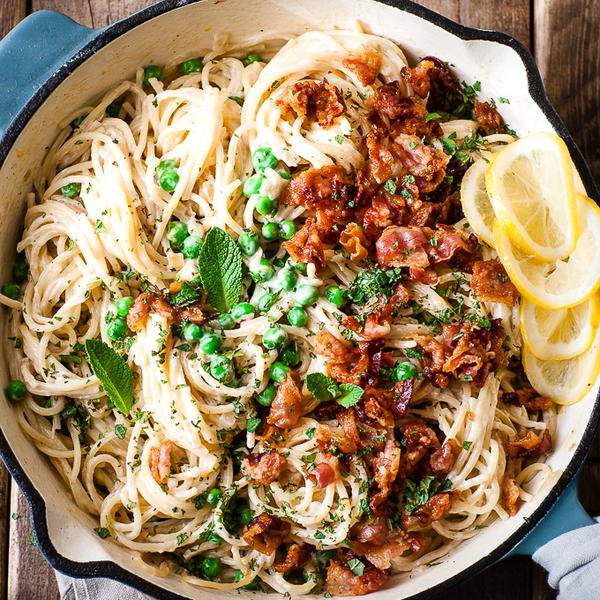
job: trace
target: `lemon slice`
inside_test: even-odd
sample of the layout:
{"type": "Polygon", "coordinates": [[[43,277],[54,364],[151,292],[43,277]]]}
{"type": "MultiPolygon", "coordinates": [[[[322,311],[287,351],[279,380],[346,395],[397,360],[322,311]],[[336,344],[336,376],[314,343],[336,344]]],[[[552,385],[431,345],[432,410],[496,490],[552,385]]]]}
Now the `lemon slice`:
{"type": "Polygon", "coordinates": [[[562,360],[572,358],[583,353],[591,346],[598,324],[598,319],[600,312],[600,303],[598,294],[594,294],[585,301],[571,308],[554,310],[540,307],[524,299],[521,304],[520,313],[520,327],[524,342],[530,352],[538,358],[545,360],[562,360]]]}
{"type": "Polygon", "coordinates": [[[550,263],[543,262],[521,250],[513,244],[504,228],[496,221],[493,227],[494,244],[503,265],[506,269],[512,282],[526,299],[541,307],[554,309],[570,307],[580,303],[593,294],[600,284],[600,209],[591,199],[578,194],[577,199],[579,218],[584,227],[579,237],[575,248],[567,260],[561,260],[550,263]]]}
{"type": "Polygon", "coordinates": [[[543,261],[550,262],[567,257],[574,249],[578,235],[575,190],[572,164],[567,147],[560,138],[550,133],[542,132],[530,135],[510,144],[495,156],[486,173],[486,187],[497,219],[514,243],[523,250],[543,261]]]}
{"type": "Polygon", "coordinates": [[[600,330],[597,330],[590,348],[585,352],[574,358],[563,360],[542,360],[536,357],[525,347],[522,352],[522,358],[525,371],[534,389],[539,393],[553,400],[558,404],[567,405],[577,403],[586,393],[591,390],[600,372],[600,330]]]}
{"type": "Polygon", "coordinates": [[[487,192],[485,184],[485,174],[490,162],[483,159],[479,159],[471,165],[464,175],[461,185],[461,202],[464,214],[474,232],[487,243],[492,246],[493,240],[492,228],[495,217],[494,211],[487,192]]]}

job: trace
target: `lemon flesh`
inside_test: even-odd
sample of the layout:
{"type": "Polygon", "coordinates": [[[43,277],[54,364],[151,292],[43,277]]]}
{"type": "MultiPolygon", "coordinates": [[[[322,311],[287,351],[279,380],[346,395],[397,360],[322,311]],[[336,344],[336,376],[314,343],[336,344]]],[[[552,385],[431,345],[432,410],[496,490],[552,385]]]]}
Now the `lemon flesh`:
{"type": "Polygon", "coordinates": [[[461,185],[461,202],[464,214],[474,232],[478,236],[491,246],[493,243],[493,237],[492,228],[495,218],[494,210],[490,201],[485,185],[485,175],[489,162],[483,159],[479,159],[471,165],[464,175],[461,185]]]}

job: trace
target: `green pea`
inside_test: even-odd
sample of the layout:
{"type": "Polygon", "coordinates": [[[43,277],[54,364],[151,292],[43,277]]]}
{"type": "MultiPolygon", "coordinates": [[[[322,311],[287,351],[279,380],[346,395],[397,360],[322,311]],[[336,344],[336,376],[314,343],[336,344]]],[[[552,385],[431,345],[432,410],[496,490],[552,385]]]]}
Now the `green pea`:
{"type": "Polygon", "coordinates": [[[280,233],[281,238],[285,240],[291,239],[296,232],[296,227],[295,223],[291,220],[285,220],[280,223],[279,227],[280,233]]]}
{"type": "Polygon", "coordinates": [[[253,256],[258,250],[260,245],[257,232],[252,231],[244,231],[239,237],[238,242],[241,251],[244,255],[249,256],[253,256]]]}
{"type": "Polygon", "coordinates": [[[279,295],[275,293],[265,293],[258,299],[257,304],[258,310],[261,312],[268,312],[278,299],[279,295]]]}
{"type": "Polygon", "coordinates": [[[201,560],[200,569],[205,579],[212,580],[218,577],[222,569],[222,564],[220,558],[209,557],[201,560]]]}
{"type": "Polygon", "coordinates": [[[289,260],[289,265],[293,268],[299,272],[304,275],[306,275],[307,271],[307,264],[302,262],[296,262],[292,260],[289,260]]]}
{"type": "MultiPolygon", "coordinates": [[[[255,577],[251,582],[241,587],[247,590],[260,590],[259,582],[259,578],[255,577]]],[[[244,573],[240,570],[236,570],[234,576],[234,581],[237,582],[241,581],[244,577],[244,573]]]]}
{"type": "Polygon", "coordinates": [[[116,301],[115,307],[117,315],[125,318],[128,314],[130,309],[134,302],[132,297],[128,296],[120,298],[116,301]]]}
{"type": "Polygon", "coordinates": [[[264,223],[262,227],[262,236],[265,240],[269,241],[273,241],[278,239],[279,233],[279,229],[277,223],[264,223]]]}
{"type": "Polygon", "coordinates": [[[272,264],[266,259],[261,259],[257,268],[250,273],[253,279],[258,282],[265,282],[271,280],[275,273],[275,270],[272,264]]]}
{"type": "Polygon", "coordinates": [[[179,164],[176,160],[172,159],[165,159],[158,164],[156,168],[156,174],[159,178],[164,172],[176,170],[179,166],[179,164]]]}
{"type": "Polygon", "coordinates": [[[171,247],[176,250],[180,250],[182,247],[185,240],[189,235],[188,228],[186,224],[182,222],[178,221],[172,221],[167,228],[167,238],[170,243],[171,247]]]}
{"type": "Polygon", "coordinates": [[[231,310],[231,315],[235,321],[239,322],[253,318],[255,314],[255,307],[251,304],[246,302],[242,302],[235,305],[231,310]]]}
{"type": "Polygon", "coordinates": [[[22,381],[18,380],[11,380],[5,389],[5,394],[9,400],[14,401],[18,401],[22,400],[25,396],[26,392],[26,387],[22,381]]]}
{"type": "Polygon", "coordinates": [[[29,268],[24,253],[20,253],[16,256],[12,271],[15,281],[20,282],[24,281],[27,277],[29,268]]]}
{"type": "Polygon", "coordinates": [[[252,510],[246,505],[245,505],[238,508],[238,520],[241,525],[245,526],[249,524],[253,518],[254,515],[252,510]]]}
{"type": "Polygon", "coordinates": [[[275,382],[280,383],[284,380],[291,371],[290,367],[279,361],[275,361],[269,368],[269,372],[270,376],[275,382]]]}
{"type": "Polygon", "coordinates": [[[326,299],[337,307],[342,307],[346,302],[346,293],[341,287],[337,286],[331,286],[326,289],[325,294],[326,299]]]}
{"type": "Polygon", "coordinates": [[[215,328],[223,330],[229,330],[234,328],[236,323],[234,319],[231,314],[227,313],[223,313],[214,320],[215,324],[215,328]]]}
{"type": "Polygon", "coordinates": [[[20,286],[16,283],[12,282],[8,282],[2,285],[1,290],[2,294],[10,298],[15,300],[19,298],[21,291],[20,286]]]}
{"type": "Polygon", "coordinates": [[[290,173],[284,168],[279,168],[275,171],[280,175],[280,177],[288,181],[292,179],[292,177],[290,173]]]}
{"type": "Polygon", "coordinates": [[[144,75],[143,80],[144,84],[149,84],[150,80],[154,78],[160,81],[163,77],[163,71],[159,66],[155,65],[148,65],[144,67],[144,75]]]}
{"type": "Polygon", "coordinates": [[[232,360],[226,356],[221,355],[217,355],[212,358],[210,366],[210,373],[219,382],[226,384],[232,381],[235,377],[235,373],[232,360]]]}
{"type": "Polygon", "coordinates": [[[318,289],[314,285],[306,284],[301,284],[297,289],[295,295],[295,299],[297,304],[301,306],[308,306],[315,303],[317,301],[319,294],[318,289]]]}
{"type": "Polygon", "coordinates": [[[161,188],[167,192],[171,193],[175,190],[178,183],[180,179],[179,174],[175,171],[165,171],[159,178],[158,182],[161,188]]]}
{"type": "Polygon", "coordinates": [[[255,62],[264,62],[262,58],[259,55],[255,54],[249,54],[243,61],[244,66],[247,66],[255,62]]]}
{"type": "Polygon", "coordinates": [[[206,497],[206,501],[212,506],[216,506],[222,498],[223,494],[222,490],[218,488],[214,488],[209,490],[206,497]]]}
{"type": "Polygon", "coordinates": [[[81,187],[81,183],[69,183],[62,187],[61,190],[62,195],[68,198],[74,198],[80,195],[81,187]]]}
{"type": "Polygon", "coordinates": [[[262,185],[266,177],[263,174],[257,173],[248,178],[245,182],[243,187],[243,191],[244,195],[248,198],[254,194],[259,194],[262,185]]]}
{"type": "Polygon", "coordinates": [[[304,327],[308,322],[308,315],[304,308],[298,306],[292,308],[287,314],[288,321],[292,326],[297,327],[304,327]]]}
{"type": "Polygon", "coordinates": [[[263,406],[267,407],[270,406],[275,398],[277,391],[276,387],[272,384],[268,384],[263,391],[256,396],[256,401],[263,406]]]}
{"type": "Polygon", "coordinates": [[[277,280],[282,289],[289,291],[293,290],[297,282],[297,274],[291,269],[281,269],[277,275],[277,280]]]}
{"type": "Polygon", "coordinates": [[[201,237],[197,235],[190,235],[184,240],[181,251],[184,257],[190,259],[194,259],[198,258],[202,245],[203,241],[201,237]]]}
{"type": "Polygon", "coordinates": [[[182,336],[184,340],[190,343],[196,343],[200,341],[205,332],[203,327],[195,323],[189,322],[184,325],[182,329],[182,336]]]}
{"type": "Polygon", "coordinates": [[[277,199],[273,199],[268,196],[259,196],[256,201],[256,211],[260,214],[264,216],[270,216],[274,215],[277,211],[278,203],[277,199]]]}
{"type": "Polygon", "coordinates": [[[290,344],[283,350],[279,356],[279,360],[283,363],[292,368],[296,366],[300,363],[301,359],[301,355],[296,342],[295,341],[290,344]]]}
{"type": "Polygon", "coordinates": [[[411,363],[407,361],[399,363],[394,367],[393,374],[393,380],[398,381],[416,377],[417,368],[411,363]]]}
{"type": "Polygon", "coordinates": [[[125,319],[122,317],[118,317],[113,320],[107,325],[106,332],[107,336],[112,340],[121,340],[126,336],[128,329],[125,319]]]}
{"type": "Polygon", "coordinates": [[[262,340],[263,345],[268,349],[272,350],[281,348],[287,340],[287,334],[284,328],[280,325],[273,325],[267,329],[263,335],[262,340]]]}
{"type": "Polygon", "coordinates": [[[116,118],[119,116],[122,104],[117,101],[113,101],[106,107],[105,111],[108,117],[116,118]]]}
{"type": "Polygon", "coordinates": [[[277,165],[278,161],[273,152],[271,148],[259,148],[252,153],[252,162],[254,167],[257,172],[262,172],[268,168],[273,168],[277,165]]]}
{"type": "Polygon", "coordinates": [[[199,348],[202,353],[210,355],[214,354],[221,348],[222,344],[222,337],[215,333],[206,333],[200,340],[199,344],[199,348]]]}
{"type": "Polygon", "coordinates": [[[204,66],[202,60],[199,58],[191,58],[179,64],[180,72],[184,75],[188,75],[197,72],[201,72],[204,66]]]}

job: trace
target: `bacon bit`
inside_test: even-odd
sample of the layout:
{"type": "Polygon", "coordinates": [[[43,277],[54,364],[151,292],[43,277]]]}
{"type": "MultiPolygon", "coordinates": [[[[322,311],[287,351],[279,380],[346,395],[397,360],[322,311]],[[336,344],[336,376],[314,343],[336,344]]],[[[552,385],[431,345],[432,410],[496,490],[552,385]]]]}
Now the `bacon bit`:
{"type": "MultiPolygon", "coordinates": [[[[333,432],[331,428],[327,425],[319,424],[317,428],[316,439],[317,444],[320,450],[330,450],[333,446],[345,454],[354,454],[357,448],[355,443],[344,435],[339,435],[333,432]]],[[[336,403],[332,403],[335,404],[336,412],[337,412],[342,408],[336,403]]]]}
{"type": "Polygon", "coordinates": [[[406,443],[401,462],[401,475],[405,477],[412,472],[425,456],[436,450],[440,447],[440,443],[434,431],[426,425],[424,421],[417,420],[400,427],[400,430],[406,443]]]}
{"type": "Polygon", "coordinates": [[[504,476],[501,486],[502,496],[502,504],[512,517],[518,512],[517,503],[519,499],[520,490],[514,477],[504,476]]]}
{"type": "Polygon", "coordinates": [[[380,265],[387,267],[392,267],[411,266],[424,268],[429,266],[429,260],[426,252],[423,247],[428,241],[426,236],[420,228],[410,227],[391,226],[385,229],[376,243],[377,260],[380,265]]]}
{"type": "Polygon", "coordinates": [[[169,292],[172,294],[179,292],[182,288],[182,282],[180,281],[174,281],[169,284],[169,292]]]}
{"type": "Polygon", "coordinates": [[[328,374],[337,381],[341,383],[351,383],[359,385],[369,366],[368,342],[361,343],[357,349],[346,345],[340,341],[328,332],[320,332],[316,337],[315,348],[315,352],[328,358],[329,362],[327,366],[328,374]]]}
{"type": "Polygon", "coordinates": [[[285,573],[304,566],[308,561],[314,548],[311,544],[303,543],[302,544],[294,543],[288,548],[284,559],[275,563],[272,567],[278,572],[285,573]]]}
{"type": "Polygon", "coordinates": [[[289,535],[291,528],[290,523],[279,518],[271,516],[268,513],[264,512],[251,520],[247,530],[242,536],[246,543],[254,549],[264,554],[269,555],[273,553],[277,548],[289,535]]]}
{"type": "Polygon", "coordinates": [[[251,453],[244,458],[242,462],[244,473],[250,477],[257,484],[266,486],[270,485],[273,481],[277,480],[286,464],[286,458],[274,450],[260,453],[251,453]]]}
{"type": "Polygon", "coordinates": [[[143,327],[145,323],[150,310],[154,303],[156,296],[146,293],[142,293],[138,295],[130,309],[126,319],[128,327],[133,331],[138,331],[143,327]]]}
{"type": "Polygon", "coordinates": [[[476,417],[476,415],[475,413],[471,411],[467,411],[466,416],[467,414],[467,419],[470,421],[475,421],[476,417]]]}
{"type": "Polygon", "coordinates": [[[386,429],[390,429],[394,427],[394,419],[392,413],[387,407],[389,403],[389,392],[375,388],[369,386],[365,391],[357,410],[361,411],[360,417],[361,421],[367,420],[375,426],[386,429]]]}
{"type": "Polygon", "coordinates": [[[206,315],[202,311],[201,307],[201,303],[194,303],[181,308],[176,307],[175,312],[175,318],[178,323],[185,321],[194,322],[192,323],[200,324],[204,323],[207,319],[206,315]]]}
{"type": "Polygon", "coordinates": [[[454,465],[457,457],[460,451],[460,447],[456,441],[451,439],[444,442],[442,446],[431,455],[429,463],[434,474],[438,475],[443,474],[448,474],[454,465]]]}
{"type": "Polygon", "coordinates": [[[338,422],[342,428],[347,439],[358,448],[362,448],[364,444],[359,433],[357,424],[355,411],[351,408],[339,413],[337,417],[338,422]]]}
{"type": "Polygon", "coordinates": [[[512,458],[536,458],[550,451],[552,447],[552,441],[549,431],[545,429],[541,438],[532,431],[528,431],[526,435],[522,437],[507,443],[506,451],[508,456],[512,458]]]}
{"type": "Polygon", "coordinates": [[[267,417],[267,423],[283,429],[291,428],[297,423],[302,414],[303,406],[298,377],[295,373],[289,373],[282,383],[278,386],[277,393],[271,405],[269,413],[267,417]]]}
{"type": "Polygon", "coordinates": [[[277,107],[281,110],[282,114],[286,115],[293,111],[299,116],[310,116],[315,117],[321,127],[328,128],[334,123],[335,119],[346,112],[346,106],[340,90],[323,79],[323,82],[309,81],[300,81],[291,86],[286,87],[275,101],[277,107]]]}
{"type": "Polygon", "coordinates": [[[539,411],[546,410],[552,406],[552,400],[548,398],[537,395],[539,394],[532,388],[526,388],[511,392],[505,392],[502,397],[502,401],[506,404],[516,406],[521,406],[525,407],[528,413],[534,413],[539,411]]]}
{"type": "Polygon", "coordinates": [[[394,441],[388,440],[383,451],[376,456],[371,466],[373,471],[375,483],[380,490],[371,497],[370,506],[371,510],[376,510],[391,492],[391,487],[398,475],[400,465],[401,451],[394,441]]]}
{"type": "Polygon", "coordinates": [[[435,66],[433,62],[429,60],[422,60],[413,67],[415,68],[403,67],[401,70],[401,74],[403,78],[411,87],[413,92],[418,96],[423,99],[429,94],[430,86],[430,80],[429,73],[435,66]]]}
{"type": "Polygon", "coordinates": [[[395,119],[402,115],[403,107],[402,103],[404,99],[400,85],[398,81],[393,81],[377,87],[373,100],[373,106],[377,112],[391,119],[395,119]]]}
{"type": "Polygon", "coordinates": [[[319,488],[324,488],[337,480],[340,476],[339,465],[339,461],[336,456],[329,455],[324,458],[322,462],[315,466],[308,475],[309,479],[315,483],[316,483],[319,488]]]}
{"type": "Polygon", "coordinates": [[[307,219],[302,228],[298,231],[287,241],[282,244],[294,261],[305,263],[313,263],[318,271],[322,269],[325,265],[325,259],[323,245],[319,235],[318,229],[312,219],[307,219]]]}
{"type": "Polygon", "coordinates": [[[398,534],[391,531],[388,525],[388,521],[389,511],[385,509],[381,509],[370,516],[363,516],[362,520],[352,527],[350,534],[350,539],[364,545],[368,544],[377,545],[382,545],[394,538],[398,534]]]}
{"type": "Polygon", "coordinates": [[[487,261],[478,261],[473,264],[473,273],[471,283],[474,294],[477,299],[487,302],[496,302],[503,303],[512,308],[518,296],[518,291],[509,279],[505,269],[501,263],[495,260],[489,260],[487,261]]]}
{"type": "Polygon", "coordinates": [[[430,81],[430,89],[428,103],[437,109],[446,112],[454,112],[458,105],[463,102],[462,96],[458,94],[459,86],[457,81],[452,72],[446,63],[438,58],[431,56],[427,56],[421,60],[432,62],[434,66],[428,73],[430,81]]]}
{"type": "Polygon", "coordinates": [[[186,320],[200,324],[206,321],[207,318],[202,311],[201,306],[201,302],[194,303],[184,307],[173,306],[162,296],[144,292],[137,296],[128,314],[126,319],[128,327],[133,331],[139,331],[145,324],[148,316],[151,310],[157,313],[161,316],[167,319],[173,319],[176,323],[180,323],[186,320]]]}
{"type": "Polygon", "coordinates": [[[360,82],[364,86],[373,84],[380,71],[382,62],[382,54],[366,48],[361,48],[360,50],[351,52],[348,55],[343,61],[343,66],[356,74],[360,82]]]}
{"type": "Polygon", "coordinates": [[[409,378],[397,382],[394,386],[393,392],[394,392],[392,405],[391,409],[396,416],[401,417],[406,416],[414,391],[414,378],[409,378]]]}
{"type": "Polygon", "coordinates": [[[479,125],[479,128],[483,131],[484,135],[489,135],[506,132],[506,126],[502,117],[495,107],[494,107],[488,102],[484,102],[482,103],[475,103],[473,110],[476,119],[479,125]]]}
{"type": "Polygon", "coordinates": [[[434,495],[423,505],[416,509],[412,514],[414,516],[424,525],[436,520],[443,518],[450,510],[452,506],[453,496],[452,492],[443,492],[434,495]]]}
{"type": "Polygon", "coordinates": [[[357,223],[349,223],[345,228],[340,235],[340,244],[348,253],[352,262],[359,263],[365,260],[368,256],[368,251],[365,245],[367,245],[368,241],[364,233],[357,223]]]}
{"type": "Polygon", "coordinates": [[[466,239],[460,231],[452,227],[439,224],[436,229],[430,237],[427,251],[431,264],[440,264],[444,262],[448,262],[459,255],[463,257],[472,255],[475,249],[471,239],[466,239]]]}
{"type": "Polygon", "coordinates": [[[159,447],[153,447],[151,451],[150,470],[156,482],[160,484],[165,484],[171,472],[171,452],[175,442],[169,441],[160,443],[159,447]]]}
{"type": "Polygon", "coordinates": [[[394,157],[391,151],[379,142],[373,134],[369,133],[366,139],[366,143],[370,162],[369,164],[370,172],[377,183],[382,183],[390,178],[394,173],[395,162],[394,157]]]}
{"type": "Polygon", "coordinates": [[[399,223],[403,223],[408,215],[408,211],[406,203],[402,197],[397,195],[391,196],[376,196],[371,199],[371,205],[364,213],[362,223],[366,234],[369,239],[377,239],[384,228],[399,223]]]}
{"type": "Polygon", "coordinates": [[[369,564],[366,566],[362,575],[355,575],[347,565],[336,559],[332,559],[329,564],[327,571],[326,584],[325,588],[327,592],[334,596],[354,596],[366,594],[380,589],[387,581],[388,577],[386,573],[369,564]]]}

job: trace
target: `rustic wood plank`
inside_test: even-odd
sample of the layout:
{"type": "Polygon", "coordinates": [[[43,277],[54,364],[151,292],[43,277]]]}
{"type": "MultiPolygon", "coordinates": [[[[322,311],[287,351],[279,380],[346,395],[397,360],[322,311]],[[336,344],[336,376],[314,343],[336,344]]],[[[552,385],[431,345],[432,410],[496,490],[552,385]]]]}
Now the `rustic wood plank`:
{"type": "Polygon", "coordinates": [[[12,485],[10,500],[11,513],[9,541],[10,545],[10,558],[8,576],[7,600],[21,600],[30,599],[59,600],[59,595],[54,572],[45,560],[35,544],[31,528],[29,507],[24,497],[16,485],[12,485]]]}
{"type": "Polygon", "coordinates": [[[4,467],[0,462],[0,600],[6,600],[8,572],[8,554],[9,550],[8,546],[10,507],[8,502],[10,491],[10,476],[4,467]]]}
{"type": "Polygon", "coordinates": [[[600,97],[600,44],[597,37],[600,26],[600,7],[597,1],[585,2],[578,0],[534,0],[536,58],[543,76],[548,94],[588,160],[597,182],[600,178],[600,148],[596,139],[600,124],[598,101],[600,97]]]}
{"type": "Polygon", "coordinates": [[[25,17],[26,13],[26,0],[0,0],[0,38],[5,36],[17,23],[25,17]]]}
{"type": "Polygon", "coordinates": [[[453,20],[458,21],[460,20],[460,0],[416,0],[418,4],[420,4],[445,16],[453,20]]]}

